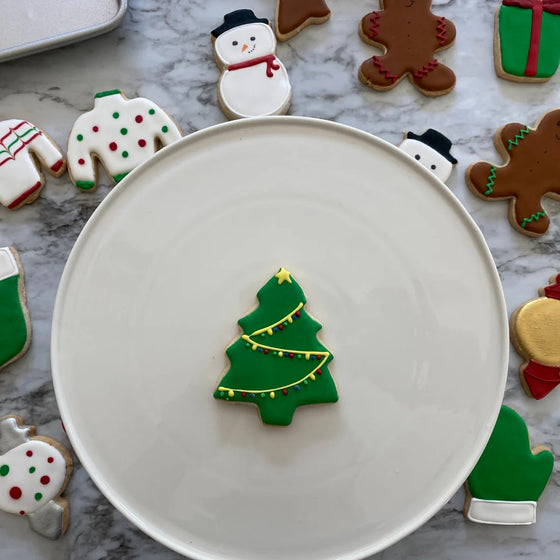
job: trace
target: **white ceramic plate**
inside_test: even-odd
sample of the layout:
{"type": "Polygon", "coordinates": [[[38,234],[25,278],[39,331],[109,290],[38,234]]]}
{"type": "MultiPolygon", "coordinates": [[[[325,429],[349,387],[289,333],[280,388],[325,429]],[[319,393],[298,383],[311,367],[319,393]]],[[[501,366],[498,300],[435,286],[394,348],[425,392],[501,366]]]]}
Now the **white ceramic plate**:
{"type": "Polygon", "coordinates": [[[261,560],[361,559],[397,541],[427,520],[453,495],[472,469],[490,434],[503,396],[508,356],[507,319],[498,275],[479,230],[447,188],[411,158],[379,139],[342,125],[302,118],[278,117],[228,123],[191,135],[155,156],[116,187],[90,219],[71,254],[60,285],[53,322],[52,365],[58,404],[73,447],[98,487],[116,507],[145,532],[175,550],[196,559],[261,560]],[[225,347],[240,334],[236,321],[256,305],[256,292],[282,266],[290,270],[308,295],[308,310],[324,324],[320,336],[335,357],[330,367],[341,395],[338,404],[300,407],[290,427],[263,427],[255,407],[216,401],[212,395],[226,365],[225,347]]]}

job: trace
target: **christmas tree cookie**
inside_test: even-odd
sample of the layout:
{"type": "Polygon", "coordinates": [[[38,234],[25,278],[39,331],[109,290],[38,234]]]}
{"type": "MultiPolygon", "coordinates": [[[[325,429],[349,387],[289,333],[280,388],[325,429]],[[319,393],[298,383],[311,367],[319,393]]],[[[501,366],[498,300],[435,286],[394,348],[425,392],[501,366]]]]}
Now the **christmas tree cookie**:
{"type": "Polygon", "coordinates": [[[25,425],[20,417],[13,415],[0,418],[0,510],[22,516],[26,515],[32,528],[41,535],[53,539],[61,537],[68,529],[70,512],[68,500],[60,496],[67,486],[73,466],[69,452],[58,442],[48,437],[36,436],[34,427],[25,425]]]}
{"type": "Polygon", "coordinates": [[[0,253],[0,369],[6,366],[21,357],[27,350],[31,341],[31,322],[26,303],[26,295],[23,270],[17,251],[10,247],[2,247],[0,253]]]}
{"type": "Polygon", "coordinates": [[[214,393],[214,398],[239,403],[251,403],[258,406],[263,423],[275,425],[289,425],[297,406],[320,403],[332,403],[338,400],[337,390],[328,368],[333,356],[317,339],[317,332],[323,327],[304,310],[306,299],[303,291],[288,271],[282,268],[257,293],[259,305],[257,309],[237,322],[243,330],[243,335],[225,350],[231,365],[214,393]]]}
{"type": "Polygon", "coordinates": [[[95,94],[94,108],[77,119],[69,136],[68,149],[68,168],[73,183],[80,189],[93,191],[97,186],[97,161],[99,160],[113,179],[117,183],[135,168],[148,159],[162,146],[166,146],[180,139],[182,134],[178,126],[164,110],[148,99],[142,98],[127,99],[121,91],[113,90],[95,94]]]}
{"type": "Polygon", "coordinates": [[[56,177],[61,176],[66,170],[66,164],[61,150],[51,138],[43,131],[28,121],[15,119],[0,122],[0,204],[12,210],[33,202],[37,199],[45,183],[45,178],[42,172],[43,168],[50,174],[56,177]]]}
{"type": "Polygon", "coordinates": [[[542,297],[525,302],[513,314],[511,320],[511,339],[516,350],[526,361],[520,365],[519,373],[522,384],[528,395],[536,399],[542,399],[560,384],[560,274],[551,279],[551,285],[540,289],[539,293],[542,297]]]}
{"type": "Polygon", "coordinates": [[[488,443],[480,459],[466,482],[467,493],[464,511],[465,517],[472,521],[488,524],[511,525],[526,525],[535,523],[536,517],[537,502],[551,476],[554,460],[553,454],[543,446],[531,448],[527,428],[523,419],[514,411],[506,406],[502,406],[498,419],[488,443]]]}

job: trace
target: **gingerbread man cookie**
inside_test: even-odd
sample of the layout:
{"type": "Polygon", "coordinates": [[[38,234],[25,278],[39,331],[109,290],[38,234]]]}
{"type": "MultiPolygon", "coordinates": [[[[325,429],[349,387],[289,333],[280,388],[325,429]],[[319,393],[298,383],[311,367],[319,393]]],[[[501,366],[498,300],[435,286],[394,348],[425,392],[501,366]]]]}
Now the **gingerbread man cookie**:
{"type": "Polygon", "coordinates": [[[511,339],[516,350],[526,360],[520,365],[519,373],[522,384],[528,395],[536,399],[542,399],[560,384],[560,274],[551,279],[551,284],[544,288],[539,289],[539,293],[542,297],[525,302],[513,314],[511,320],[511,339]]]}
{"type": "Polygon", "coordinates": [[[275,27],[276,35],[279,41],[287,41],[309,25],[314,24],[321,24],[327,21],[330,17],[330,10],[324,0],[277,0],[275,27]]]}
{"type": "Polygon", "coordinates": [[[35,427],[25,425],[20,417],[13,415],[0,418],[0,510],[22,516],[26,515],[33,530],[46,537],[57,540],[66,532],[70,519],[69,502],[61,496],[67,485],[73,468],[72,459],[68,451],[59,443],[51,438],[35,435],[35,427]]]}
{"type": "Polygon", "coordinates": [[[544,196],[560,198],[560,108],[545,114],[536,124],[534,129],[519,123],[509,123],[496,132],[494,142],[497,150],[507,162],[501,167],[488,162],[478,162],[471,165],[466,172],[466,182],[475,194],[487,200],[499,200],[510,199],[509,219],[512,226],[519,232],[535,237],[543,235],[548,229],[550,221],[540,202],[544,196]]]}
{"type": "Polygon", "coordinates": [[[455,84],[455,75],[451,69],[440,63],[433,54],[451,46],[456,36],[456,30],[452,22],[431,12],[431,0],[380,0],[381,10],[369,13],[362,19],[359,29],[359,34],[363,41],[384,50],[384,56],[375,56],[363,62],[359,70],[359,78],[361,82],[376,90],[384,91],[392,89],[406,76],[423,93],[428,96],[439,96],[450,92],[455,84]]]}

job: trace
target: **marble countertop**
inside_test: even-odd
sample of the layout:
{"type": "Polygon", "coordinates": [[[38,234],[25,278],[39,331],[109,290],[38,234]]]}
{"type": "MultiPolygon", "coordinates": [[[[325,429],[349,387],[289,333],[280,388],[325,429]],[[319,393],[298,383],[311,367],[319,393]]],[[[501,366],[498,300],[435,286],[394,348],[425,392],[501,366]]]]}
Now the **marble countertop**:
{"type": "MultiPolygon", "coordinates": [[[[460,160],[447,184],[482,229],[497,266],[510,313],[560,270],[560,204],[547,198],[544,204],[552,222],[549,232],[537,240],[516,233],[506,222],[506,203],[487,203],[473,196],[466,186],[463,173],[469,164],[480,159],[500,161],[491,142],[496,129],[508,122],[534,123],[543,112],[560,106],[560,72],[547,83],[534,85],[516,84],[496,78],[492,57],[493,18],[497,0],[433,1],[436,13],[452,20],[457,28],[457,43],[437,57],[455,70],[458,84],[452,93],[440,98],[426,98],[405,81],[391,92],[377,93],[359,83],[356,72],[361,62],[377,52],[358,38],[357,27],[361,17],[378,6],[378,0],[329,0],[333,18],[327,24],[310,28],[278,48],[278,55],[288,69],[294,90],[290,114],[318,117],[358,127],[397,145],[408,130],[420,133],[430,126],[447,134],[454,141],[453,154],[460,160]]],[[[0,120],[20,116],[42,127],[63,147],[75,119],[90,108],[95,92],[119,88],[130,97],[143,96],[156,101],[173,116],[186,134],[226,120],[217,105],[216,85],[219,73],[214,61],[209,32],[234,8],[252,8],[259,17],[274,18],[275,0],[250,0],[235,6],[228,0],[132,0],[122,27],[104,36],[56,50],[0,64],[0,120]]],[[[23,261],[34,332],[32,345],[27,355],[0,374],[0,416],[17,413],[40,432],[68,443],[61,425],[51,379],[49,350],[52,312],[58,283],[70,250],[89,216],[112,187],[104,174],[100,188],[92,193],[78,192],[66,174],[59,179],[50,178],[36,203],[14,212],[0,207],[0,246],[15,245],[23,261]]],[[[66,537],[54,543],[35,535],[20,518],[0,512],[1,558],[30,560],[89,560],[149,558],[153,560],[172,560],[180,557],[144,535],[107,502],[78,463],[67,491],[72,507],[72,522],[66,537]]],[[[462,515],[464,493],[462,489],[423,527],[376,557],[385,560],[421,558],[495,559],[507,557],[556,558],[560,553],[557,524],[560,520],[560,477],[558,464],[539,503],[537,524],[527,527],[483,526],[467,522],[462,515]]],[[[560,390],[540,402],[527,398],[517,376],[520,359],[512,349],[505,401],[525,418],[533,441],[547,446],[556,454],[560,447],[560,390]]]]}

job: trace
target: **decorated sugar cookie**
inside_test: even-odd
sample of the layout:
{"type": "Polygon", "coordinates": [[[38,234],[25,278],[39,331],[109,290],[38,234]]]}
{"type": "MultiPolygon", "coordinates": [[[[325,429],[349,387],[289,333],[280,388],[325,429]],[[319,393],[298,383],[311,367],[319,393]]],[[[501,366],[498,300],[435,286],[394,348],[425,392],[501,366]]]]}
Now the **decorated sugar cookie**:
{"type": "Polygon", "coordinates": [[[330,10],[324,0],[277,0],[275,24],[276,35],[279,41],[287,41],[309,25],[314,24],[321,24],[327,21],[330,17],[330,10]]]}
{"type": "Polygon", "coordinates": [[[399,146],[401,150],[408,154],[425,167],[443,182],[446,182],[450,175],[454,165],[456,165],[457,161],[450,152],[453,143],[445,136],[441,133],[433,129],[429,129],[420,135],[408,131],[403,141],[399,146]]]}
{"type": "Polygon", "coordinates": [[[251,10],[242,9],[226,14],[223,23],[211,32],[214,47],[216,62],[222,71],[218,85],[218,101],[223,112],[229,119],[285,114],[289,108],[291,97],[291,87],[287,72],[283,64],[275,55],[276,39],[267,19],[257,18],[251,10]]]}
{"type": "Polygon", "coordinates": [[[73,466],[70,454],[61,444],[50,438],[35,435],[35,427],[25,425],[20,417],[14,415],[0,418],[0,509],[6,512],[28,517],[31,527],[40,534],[51,539],[57,539],[65,533],[68,527],[70,514],[68,501],[61,496],[69,480],[73,466]]]}
{"type": "Polygon", "coordinates": [[[431,0],[380,0],[380,10],[369,13],[362,20],[358,32],[364,42],[383,49],[384,53],[381,57],[376,55],[362,63],[359,72],[360,81],[371,88],[381,91],[390,90],[407,76],[412,84],[427,96],[441,96],[451,91],[455,84],[455,75],[451,69],[439,62],[435,55],[438,51],[449,48],[454,41],[456,33],[454,23],[442,16],[436,16],[431,11],[431,0]]]}
{"type": "Polygon", "coordinates": [[[182,134],[178,126],[164,110],[148,99],[142,98],[127,99],[119,89],[95,94],[94,108],[77,119],[69,136],[68,149],[68,165],[71,178],[76,186],[84,190],[94,190],[97,186],[98,177],[97,160],[101,163],[112,178],[117,183],[135,168],[148,159],[162,146],[166,146],[180,139],[182,134]]]}
{"type": "Polygon", "coordinates": [[[64,157],[60,149],[52,139],[43,131],[28,121],[15,119],[0,122],[0,204],[12,210],[33,202],[37,199],[45,183],[45,178],[42,172],[43,169],[55,177],[61,176],[65,172],[66,168],[64,157]]]}
{"type": "Polygon", "coordinates": [[[528,395],[536,399],[542,399],[560,384],[560,275],[553,277],[549,286],[538,290],[542,297],[528,301],[519,307],[512,315],[510,332],[513,345],[517,351],[525,360],[519,371],[521,382],[528,395]]]}
{"type": "Polygon", "coordinates": [[[496,148],[505,161],[504,165],[498,166],[488,162],[478,162],[471,165],[466,172],[466,181],[473,193],[487,200],[510,200],[509,213],[509,221],[516,230],[527,235],[535,237],[543,235],[548,229],[550,221],[540,202],[545,195],[554,198],[560,198],[560,108],[544,114],[534,128],[518,123],[509,123],[497,131],[494,140],[496,148]]]}
{"type": "Polygon", "coordinates": [[[31,341],[31,324],[29,312],[26,303],[26,295],[23,269],[17,251],[11,247],[2,247],[0,253],[0,370],[20,357],[27,351],[31,341]]]}
{"type": "Polygon", "coordinates": [[[225,351],[231,364],[214,394],[215,398],[238,403],[250,403],[258,406],[263,424],[290,425],[296,407],[301,405],[321,403],[332,403],[338,400],[337,390],[328,368],[333,356],[317,339],[317,333],[322,327],[304,309],[306,299],[303,291],[288,271],[282,268],[258,292],[259,307],[238,321],[244,334],[225,351]]]}
{"type": "Polygon", "coordinates": [[[527,428],[523,419],[512,409],[503,405],[489,441],[480,459],[467,480],[466,485],[467,494],[465,503],[464,514],[469,520],[480,523],[503,525],[528,525],[536,522],[537,502],[548,482],[553,468],[554,456],[548,449],[542,446],[531,448],[527,428]]]}
{"type": "Polygon", "coordinates": [[[501,77],[508,80],[519,82],[541,82],[549,80],[555,74],[560,62],[560,2],[556,0],[502,0],[502,4],[497,10],[495,20],[494,47],[494,56],[496,73],[501,77]]]}

